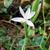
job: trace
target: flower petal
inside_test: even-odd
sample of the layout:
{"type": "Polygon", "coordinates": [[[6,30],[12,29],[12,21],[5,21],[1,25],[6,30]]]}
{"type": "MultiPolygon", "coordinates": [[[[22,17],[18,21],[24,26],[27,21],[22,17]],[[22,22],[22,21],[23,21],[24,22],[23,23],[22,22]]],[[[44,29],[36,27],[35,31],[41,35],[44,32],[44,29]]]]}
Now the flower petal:
{"type": "Polygon", "coordinates": [[[31,11],[28,19],[31,19],[35,14],[35,12],[31,11]]]}
{"type": "Polygon", "coordinates": [[[20,17],[19,17],[14,18],[10,19],[15,22],[22,22],[20,23],[25,22],[25,19],[20,17]]]}
{"type": "Polygon", "coordinates": [[[29,7],[25,14],[24,18],[27,19],[31,19],[35,14],[35,12],[31,11],[29,7]]]}
{"type": "Polygon", "coordinates": [[[24,18],[27,19],[29,18],[30,11],[30,7],[29,7],[26,12],[24,18]]]}
{"type": "Polygon", "coordinates": [[[25,16],[25,14],[22,8],[21,9],[21,5],[19,8],[20,12],[23,17],[25,16]]]}
{"type": "Polygon", "coordinates": [[[33,27],[33,30],[35,28],[33,23],[29,20],[26,20],[26,22],[29,26],[33,27]]]}

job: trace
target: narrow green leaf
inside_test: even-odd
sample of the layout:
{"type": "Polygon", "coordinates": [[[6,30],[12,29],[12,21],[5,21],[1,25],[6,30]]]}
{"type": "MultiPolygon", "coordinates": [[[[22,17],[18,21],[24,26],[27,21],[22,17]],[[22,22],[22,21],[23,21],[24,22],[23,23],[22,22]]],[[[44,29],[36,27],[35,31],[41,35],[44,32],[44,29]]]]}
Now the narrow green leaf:
{"type": "Polygon", "coordinates": [[[32,9],[33,11],[37,11],[39,3],[40,3],[40,0],[36,0],[34,1],[33,1],[32,5],[32,9]]]}

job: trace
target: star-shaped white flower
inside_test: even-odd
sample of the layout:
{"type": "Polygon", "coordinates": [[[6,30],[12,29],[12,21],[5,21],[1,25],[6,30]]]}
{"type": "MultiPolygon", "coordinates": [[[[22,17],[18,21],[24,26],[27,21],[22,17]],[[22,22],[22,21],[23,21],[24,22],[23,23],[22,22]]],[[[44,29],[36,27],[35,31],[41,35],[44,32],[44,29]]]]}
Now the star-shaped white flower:
{"type": "Polygon", "coordinates": [[[20,23],[24,22],[30,26],[34,28],[34,25],[30,19],[35,15],[35,12],[31,11],[29,7],[25,13],[21,7],[19,7],[20,13],[22,14],[23,18],[21,17],[12,18],[11,20],[17,22],[22,22],[20,23]]]}

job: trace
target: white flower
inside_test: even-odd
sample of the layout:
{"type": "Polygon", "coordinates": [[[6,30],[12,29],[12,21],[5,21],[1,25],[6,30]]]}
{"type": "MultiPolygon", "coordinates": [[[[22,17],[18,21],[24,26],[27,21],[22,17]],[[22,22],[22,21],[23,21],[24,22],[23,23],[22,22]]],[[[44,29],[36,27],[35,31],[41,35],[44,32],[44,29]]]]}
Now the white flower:
{"type": "Polygon", "coordinates": [[[31,11],[29,7],[25,13],[24,12],[23,10],[20,6],[19,8],[21,15],[22,13],[23,19],[22,17],[18,17],[11,19],[12,21],[19,22],[24,22],[30,26],[34,28],[34,25],[30,19],[35,15],[35,12],[31,11]]]}

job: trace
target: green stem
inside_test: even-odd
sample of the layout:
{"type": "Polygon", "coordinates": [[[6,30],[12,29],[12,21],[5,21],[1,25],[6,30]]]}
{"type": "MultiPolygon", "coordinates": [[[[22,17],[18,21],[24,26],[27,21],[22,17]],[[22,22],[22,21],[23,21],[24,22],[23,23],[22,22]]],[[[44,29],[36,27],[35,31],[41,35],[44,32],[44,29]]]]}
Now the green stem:
{"type": "Polygon", "coordinates": [[[26,23],[24,23],[24,27],[25,35],[25,39],[27,36],[28,31],[27,33],[27,27],[26,23]]]}
{"type": "Polygon", "coordinates": [[[27,50],[25,48],[27,41],[27,32],[28,34],[27,30],[27,26],[25,22],[24,25],[24,29],[25,33],[24,31],[25,34],[24,43],[21,50],[27,50]]]}
{"type": "Polygon", "coordinates": [[[44,34],[46,30],[45,22],[46,23],[45,19],[44,10],[44,4],[45,0],[43,0],[42,11],[43,15],[44,25],[44,34]]]}

